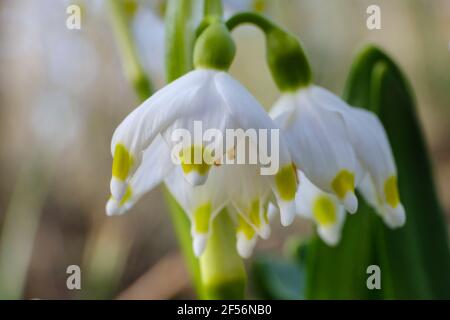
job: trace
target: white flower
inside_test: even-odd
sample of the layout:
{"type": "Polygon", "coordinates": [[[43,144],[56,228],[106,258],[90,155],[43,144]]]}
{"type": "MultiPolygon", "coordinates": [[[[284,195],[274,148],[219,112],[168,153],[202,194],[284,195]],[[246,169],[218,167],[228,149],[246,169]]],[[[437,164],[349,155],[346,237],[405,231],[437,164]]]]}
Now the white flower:
{"type": "Polygon", "coordinates": [[[312,219],[317,226],[318,233],[324,242],[331,246],[337,245],[341,237],[341,233],[345,220],[346,215],[344,207],[339,202],[336,196],[322,191],[309,181],[305,175],[300,171],[298,171],[299,179],[300,182],[296,196],[296,201],[297,213],[305,218],[312,219]]]}
{"type": "MultiPolygon", "coordinates": [[[[109,215],[121,214],[131,207],[138,198],[165,179],[169,188],[191,218],[195,252],[200,255],[203,250],[210,230],[210,225],[215,216],[225,204],[231,203],[242,218],[256,233],[265,238],[268,234],[268,229],[264,214],[269,196],[273,194],[280,209],[282,225],[291,224],[295,214],[295,197],[296,185],[295,174],[287,147],[281,138],[279,142],[279,170],[273,176],[260,176],[260,165],[247,165],[221,164],[224,156],[229,157],[232,149],[216,155],[213,150],[209,152],[204,140],[200,145],[190,145],[187,149],[183,149],[180,156],[181,165],[173,164],[171,151],[176,145],[172,140],[172,133],[177,129],[185,129],[194,135],[193,126],[196,121],[201,121],[204,130],[217,129],[223,133],[227,129],[277,129],[273,122],[253,96],[227,73],[206,69],[201,69],[190,72],[157,92],[129,115],[117,128],[112,139],[111,150],[113,157],[112,179],[110,187],[112,196],[108,202],[106,210],[109,215]],[[198,164],[191,164],[182,156],[192,149],[201,150],[204,155],[206,149],[217,166],[208,164],[204,159],[198,164]]],[[[254,236],[247,232],[249,242],[253,241],[254,236]]],[[[258,145],[257,141],[252,141],[249,147],[258,145]]],[[[238,220],[237,225],[243,230],[242,224],[238,220]]]]}
{"type": "Polygon", "coordinates": [[[205,185],[193,187],[182,178],[181,169],[177,168],[166,180],[166,185],[179,203],[186,212],[191,220],[191,234],[193,238],[193,246],[195,254],[199,256],[204,250],[211,231],[212,222],[219,212],[226,206],[236,227],[237,251],[244,259],[250,256],[256,243],[258,236],[264,239],[268,238],[270,234],[268,202],[271,195],[270,185],[266,180],[267,176],[261,176],[256,166],[238,165],[224,165],[213,169],[205,185]]]}
{"type": "Polygon", "coordinates": [[[362,193],[369,203],[373,205],[384,220],[391,227],[398,227],[403,225],[405,221],[405,212],[400,200],[397,185],[397,172],[391,149],[385,131],[377,117],[371,112],[361,109],[351,107],[338,97],[325,89],[311,85],[306,88],[302,88],[295,92],[284,94],[276,104],[271,114],[275,121],[283,130],[295,164],[308,178],[314,185],[326,192],[335,194],[349,212],[355,212],[357,208],[357,199],[354,193],[355,186],[360,187],[362,193]]]}

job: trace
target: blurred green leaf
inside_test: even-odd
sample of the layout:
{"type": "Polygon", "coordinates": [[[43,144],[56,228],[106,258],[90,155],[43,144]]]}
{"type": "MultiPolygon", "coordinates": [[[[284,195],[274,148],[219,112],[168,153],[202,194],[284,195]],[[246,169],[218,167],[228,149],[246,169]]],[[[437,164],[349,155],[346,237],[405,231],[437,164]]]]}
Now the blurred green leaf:
{"type": "Polygon", "coordinates": [[[349,217],[343,231],[343,238],[338,248],[329,248],[317,238],[312,241],[308,254],[308,282],[306,294],[308,298],[335,298],[339,299],[356,298],[415,299],[426,298],[450,298],[450,256],[445,221],[438,201],[433,183],[431,166],[416,114],[415,103],[408,84],[393,61],[380,50],[374,47],[368,47],[359,54],[352,67],[344,95],[346,100],[352,105],[368,109],[377,113],[385,127],[392,146],[398,169],[400,195],[407,214],[407,224],[399,230],[389,230],[375,213],[361,198],[358,214],[349,217]],[[370,291],[366,286],[367,275],[366,268],[373,264],[380,265],[382,276],[382,289],[370,291]]]}
{"type": "Polygon", "coordinates": [[[252,267],[252,281],[259,298],[268,299],[278,299],[293,300],[304,299],[303,291],[304,292],[305,275],[302,265],[288,260],[265,256],[259,256],[255,258],[252,267]]]}

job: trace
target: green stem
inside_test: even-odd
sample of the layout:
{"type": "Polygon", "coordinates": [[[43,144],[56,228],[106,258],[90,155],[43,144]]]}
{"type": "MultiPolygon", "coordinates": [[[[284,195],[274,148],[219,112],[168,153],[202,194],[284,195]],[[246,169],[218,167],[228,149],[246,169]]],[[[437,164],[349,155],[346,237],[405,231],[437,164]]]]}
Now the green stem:
{"type": "Polygon", "coordinates": [[[250,12],[244,12],[236,14],[227,20],[226,24],[230,31],[242,24],[253,24],[259,28],[265,33],[269,32],[272,29],[277,27],[272,21],[265,17],[261,15],[250,12]]]}
{"type": "Polygon", "coordinates": [[[212,16],[220,18],[223,16],[223,10],[222,1],[220,0],[205,0],[204,3],[204,13],[205,17],[212,16]]]}
{"type": "Polygon", "coordinates": [[[296,91],[301,88],[306,87],[312,82],[312,72],[306,56],[300,43],[296,37],[283,29],[267,18],[259,14],[251,12],[245,12],[234,15],[226,23],[227,27],[231,30],[242,24],[253,24],[259,28],[264,32],[266,39],[266,54],[267,62],[273,78],[279,89],[283,92],[287,92],[296,91]]]}
{"type": "Polygon", "coordinates": [[[137,94],[139,99],[142,101],[148,98],[153,92],[153,88],[151,83],[139,61],[133,40],[129,31],[129,22],[126,16],[122,1],[120,0],[108,0],[110,16],[117,43],[121,56],[125,73],[129,81],[132,85],[137,94]]]}
{"type": "Polygon", "coordinates": [[[244,299],[244,295],[246,282],[246,274],[242,259],[238,256],[235,245],[236,241],[234,227],[227,210],[223,210],[214,220],[210,237],[205,252],[200,258],[200,265],[202,278],[204,299],[244,299]]]}
{"type": "Polygon", "coordinates": [[[191,70],[193,66],[192,62],[193,48],[195,37],[195,29],[196,27],[194,19],[196,9],[201,8],[200,4],[200,0],[168,0],[165,22],[166,42],[166,74],[167,82],[171,82],[191,70]]]}

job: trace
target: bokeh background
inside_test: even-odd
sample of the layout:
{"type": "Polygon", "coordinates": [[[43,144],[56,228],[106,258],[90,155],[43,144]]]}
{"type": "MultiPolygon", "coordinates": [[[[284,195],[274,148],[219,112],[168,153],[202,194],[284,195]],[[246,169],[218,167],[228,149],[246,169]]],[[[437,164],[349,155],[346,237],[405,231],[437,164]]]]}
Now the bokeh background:
{"type": "MultiPolygon", "coordinates": [[[[110,140],[115,127],[137,104],[137,99],[123,72],[106,5],[107,0],[1,0],[0,5],[0,298],[74,299],[79,298],[191,298],[193,294],[164,203],[161,190],[153,191],[142,199],[126,216],[106,218],[104,206],[108,197],[111,166],[110,140]],[[70,291],[66,286],[66,267],[77,264],[82,270],[82,289],[70,291]],[[77,3],[82,9],[81,30],[66,29],[67,6],[77,3]]],[[[262,11],[300,37],[313,67],[315,82],[339,94],[342,90],[355,52],[365,44],[376,43],[393,56],[405,73],[415,91],[421,121],[431,155],[438,192],[449,223],[450,210],[450,0],[379,0],[375,1],[355,0],[227,0],[225,14],[253,8],[262,11]],[[381,6],[382,30],[369,31],[366,26],[366,9],[371,3],[381,6]]],[[[164,0],[141,0],[133,10],[132,29],[141,61],[157,87],[164,85],[164,0]]],[[[244,27],[233,32],[239,49],[231,71],[268,109],[277,98],[278,93],[265,64],[263,37],[255,28],[244,27]]],[[[298,219],[292,227],[282,229],[275,221],[273,237],[266,241],[259,241],[257,252],[281,253],[289,237],[307,237],[313,231],[308,222],[298,219]]]]}

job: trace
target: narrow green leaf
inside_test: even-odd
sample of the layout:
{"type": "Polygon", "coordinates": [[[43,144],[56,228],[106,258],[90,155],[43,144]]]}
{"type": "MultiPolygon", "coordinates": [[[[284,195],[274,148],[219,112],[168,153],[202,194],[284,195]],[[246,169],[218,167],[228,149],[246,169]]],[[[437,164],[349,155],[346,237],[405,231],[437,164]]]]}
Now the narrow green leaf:
{"type": "Polygon", "coordinates": [[[373,99],[373,107],[378,110],[378,114],[384,125],[393,148],[394,155],[398,166],[399,186],[401,195],[407,214],[407,225],[396,233],[387,229],[383,229],[382,237],[386,239],[386,249],[393,274],[398,278],[393,281],[398,296],[416,298],[409,283],[414,282],[423,289],[418,296],[425,296],[425,290],[429,289],[431,298],[450,298],[450,255],[446,225],[443,213],[438,200],[433,181],[433,174],[424,140],[417,117],[415,105],[409,86],[396,65],[378,49],[371,50],[381,56],[374,69],[373,84],[378,100],[373,99]],[[418,272],[411,272],[419,259],[424,279],[420,278],[418,272]]]}

